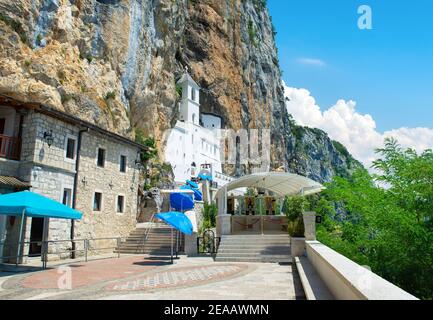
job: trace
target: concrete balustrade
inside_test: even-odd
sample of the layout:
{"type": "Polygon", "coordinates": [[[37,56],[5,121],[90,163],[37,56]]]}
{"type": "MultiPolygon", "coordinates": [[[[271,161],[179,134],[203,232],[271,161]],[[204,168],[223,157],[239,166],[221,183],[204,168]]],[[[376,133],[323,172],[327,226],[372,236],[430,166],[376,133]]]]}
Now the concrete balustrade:
{"type": "Polygon", "coordinates": [[[318,241],[306,241],[306,248],[308,260],[334,297],[341,300],[417,300],[417,298],[362,266],[361,266],[318,241]]]}

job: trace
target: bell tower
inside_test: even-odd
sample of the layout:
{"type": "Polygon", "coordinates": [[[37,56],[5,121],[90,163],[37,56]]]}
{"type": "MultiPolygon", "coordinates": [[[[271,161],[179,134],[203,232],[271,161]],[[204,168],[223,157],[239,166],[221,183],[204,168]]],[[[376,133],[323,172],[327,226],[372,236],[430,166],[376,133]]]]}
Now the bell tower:
{"type": "Polygon", "coordinates": [[[187,66],[184,73],[177,83],[179,85],[182,87],[182,96],[179,108],[179,120],[197,125],[199,125],[200,111],[200,105],[199,98],[200,88],[197,84],[191,77],[188,72],[187,66]]]}

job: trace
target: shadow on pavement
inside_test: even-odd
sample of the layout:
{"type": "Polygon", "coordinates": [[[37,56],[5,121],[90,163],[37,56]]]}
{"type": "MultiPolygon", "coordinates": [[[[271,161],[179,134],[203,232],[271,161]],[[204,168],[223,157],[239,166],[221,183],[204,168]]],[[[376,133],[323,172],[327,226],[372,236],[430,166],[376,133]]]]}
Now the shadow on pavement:
{"type": "Polygon", "coordinates": [[[44,269],[42,267],[30,266],[26,266],[20,265],[16,266],[15,264],[0,264],[0,277],[5,276],[16,273],[26,273],[40,271],[44,269]]]}

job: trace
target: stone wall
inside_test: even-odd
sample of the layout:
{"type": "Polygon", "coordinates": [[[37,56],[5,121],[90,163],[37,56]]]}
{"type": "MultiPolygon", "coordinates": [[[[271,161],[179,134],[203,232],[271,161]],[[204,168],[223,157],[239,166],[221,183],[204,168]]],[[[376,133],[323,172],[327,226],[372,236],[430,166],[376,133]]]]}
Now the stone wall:
{"type": "MultiPolygon", "coordinates": [[[[91,131],[83,134],[79,169],[77,195],[77,210],[83,212],[83,219],[76,222],[75,237],[80,238],[125,237],[135,228],[137,211],[137,194],[139,178],[139,172],[135,164],[138,150],[132,146],[114,141],[91,131]],[[102,211],[93,211],[93,204],[95,191],[102,193],[102,211]],[[106,150],[104,167],[97,167],[97,148],[102,148],[106,150]],[[122,194],[125,198],[124,213],[118,213],[116,209],[117,196],[122,194]],[[125,155],[127,159],[127,166],[126,173],[120,172],[120,155],[125,155]]],[[[91,247],[111,246],[115,244],[115,240],[95,241],[89,243],[91,247]]]]}
{"type": "MultiPolygon", "coordinates": [[[[138,151],[136,147],[110,139],[94,131],[90,131],[83,134],[78,181],[76,209],[83,213],[83,219],[75,221],[75,239],[126,236],[135,228],[137,208],[137,194],[139,178],[139,173],[135,165],[138,151]],[[104,169],[96,166],[97,147],[103,147],[106,151],[106,160],[104,169]],[[93,197],[96,190],[103,193],[102,210],[98,212],[93,211],[93,197]],[[118,195],[123,195],[125,200],[123,213],[116,213],[116,203],[118,195]],[[120,172],[120,154],[127,156],[127,169],[125,174],[120,172]]],[[[37,112],[31,111],[24,117],[23,126],[23,140],[21,161],[4,161],[8,166],[1,166],[0,174],[13,175],[31,183],[32,191],[62,203],[63,192],[65,188],[73,190],[75,174],[75,160],[66,158],[66,141],[68,137],[75,138],[78,144],[79,127],[75,126],[37,112]],[[43,133],[52,131],[53,141],[52,145],[48,146],[43,133]]],[[[48,240],[65,240],[70,239],[71,221],[66,219],[49,219],[48,240]]],[[[69,250],[73,245],[69,242],[49,244],[49,253],[69,250]]],[[[16,243],[18,235],[15,227],[6,226],[6,240],[16,243]]],[[[109,241],[90,241],[90,247],[106,247],[115,245],[115,240],[109,241]]],[[[26,224],[26,240],[30,239],[31,218],[28,218],[26,224]]],[[[60,255],[50,255],[49,259],[69,257],[68,253],[60,255]]],[[[78,242],[77,249],[82,249],[83,243],[78,242]]],[[[88,254],[99,253],[95,251],[88,254]]]]}

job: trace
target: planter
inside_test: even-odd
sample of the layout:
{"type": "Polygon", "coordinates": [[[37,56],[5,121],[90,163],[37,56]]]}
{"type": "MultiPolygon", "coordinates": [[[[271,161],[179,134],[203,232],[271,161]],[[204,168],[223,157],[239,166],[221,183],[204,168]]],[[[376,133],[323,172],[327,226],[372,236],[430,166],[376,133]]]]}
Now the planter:
{"type": "Polygon", "coordinates": [[[305,253],[305,248],[306,250],[305,243],[305,237],[291,237],[290,244],[291,250],[291,254],[292,258],[300,256],[303,256],[305,253]]]}

